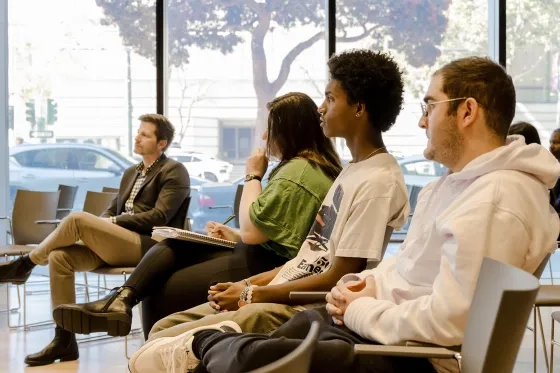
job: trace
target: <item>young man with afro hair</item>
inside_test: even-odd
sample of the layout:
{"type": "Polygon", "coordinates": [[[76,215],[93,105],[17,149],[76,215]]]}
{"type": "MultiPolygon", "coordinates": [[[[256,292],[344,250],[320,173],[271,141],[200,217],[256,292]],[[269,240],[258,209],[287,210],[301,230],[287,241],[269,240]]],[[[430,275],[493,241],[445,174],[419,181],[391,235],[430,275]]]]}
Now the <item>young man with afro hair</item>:
{"type": "Polygon", "coordinates": [[[335,181],[324,200],[309,234],[296,257],[277,269],[254,276],[238,283],[222,283],[210,287],[208,299],[209,303],[169,316],[155,324],[149,341],[130,360],[129,367],[132,373],[148,372],[191,371],[199,364],[189,344],[195,332],[206,329],[217,330],[231,326],[231,330],[242,332],[267,333],[279,327],[299,312],[325,303],[302,305],[290,299],[289,294],[295,291],[329,291],[344,275],[364,270],[369,262],[375,264],[380,262],[392,230],[400,228],[408,218],[409,210],[407,191],[402,172],[395,158],[387,152],[381,135],[394,124],[403,104],[403,81],[400,69],[389,55],[367,50],[352,50],[333,56],[328,63],[331,78],[326,87],[324,101],[318,110],[321,117],[321,126],[326,136],[344,138],[353,158],[335,181]]]}

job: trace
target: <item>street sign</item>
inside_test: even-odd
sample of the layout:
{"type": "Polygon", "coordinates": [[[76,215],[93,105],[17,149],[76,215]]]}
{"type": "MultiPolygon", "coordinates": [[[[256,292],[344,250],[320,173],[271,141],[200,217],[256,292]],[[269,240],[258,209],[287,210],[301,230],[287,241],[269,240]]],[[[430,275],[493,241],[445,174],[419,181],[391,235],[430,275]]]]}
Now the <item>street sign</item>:
{"type": "Polygon", "coordinates": [[[54,137],[54,131],[30,131],[29,133],[29,137],[32,138],[45,139],[54,137]]]}

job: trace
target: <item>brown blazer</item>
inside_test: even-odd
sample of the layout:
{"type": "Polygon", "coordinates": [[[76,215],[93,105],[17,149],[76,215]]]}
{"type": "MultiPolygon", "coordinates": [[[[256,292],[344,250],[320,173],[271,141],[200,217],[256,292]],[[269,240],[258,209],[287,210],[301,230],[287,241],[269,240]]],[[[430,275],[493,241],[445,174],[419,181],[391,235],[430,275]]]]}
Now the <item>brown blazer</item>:
{"type": "Polygon", "coordinates": [[[190,180],[188,172],[183,164],[168,158],[163,154],[161,159],[148,173],[134,201],[134,215],[120,215],[125,209],[125,203],[129,197],[139,172],[136,165],[129,168],[124,172],[117,195],[101,217],[110,217],[115,216],[117,225],[135,232],[141,235],[143,253],[157,243],[151,237],[152,228],[156,226],[169,226],[183,229],[185,224],[190,197],[190,180]]]}

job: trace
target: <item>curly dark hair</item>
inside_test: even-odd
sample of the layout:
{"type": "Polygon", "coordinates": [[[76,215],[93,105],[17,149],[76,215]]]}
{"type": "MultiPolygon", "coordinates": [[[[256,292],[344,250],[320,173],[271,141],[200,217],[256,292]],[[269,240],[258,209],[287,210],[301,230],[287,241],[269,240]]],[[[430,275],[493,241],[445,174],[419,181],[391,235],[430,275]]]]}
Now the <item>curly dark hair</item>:
{"type": "Polygon", "coordinates": [[[347,95],[349,104],[364,103],[371,125],[380,132],[386,132],[391,128],[402,108],[404,87],[402,73],[394,59],[387,53],[379,52],[363,49],[352,49],[335,55],[329,59],[328,65],[331,78],[339,82],[347,95]]]}

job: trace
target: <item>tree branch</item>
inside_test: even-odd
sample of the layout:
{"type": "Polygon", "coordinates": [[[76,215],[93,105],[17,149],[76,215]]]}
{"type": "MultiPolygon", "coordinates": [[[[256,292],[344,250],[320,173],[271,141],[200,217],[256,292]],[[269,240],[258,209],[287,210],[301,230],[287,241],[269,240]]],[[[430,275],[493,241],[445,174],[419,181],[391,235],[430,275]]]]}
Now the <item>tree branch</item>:
{"type": "Polygon", "coordinates": [[[284,85],[289,75],[291,66],[295,59],[304,51],[321,39],[324,38],[325,33],[322,31],[317,33],[308,39],[296,45],[284,58],[282,62],[278,76],[272,83],[272,91],[275,93],[284,85]]]}
{"type": "Polygon", "coordinates": [[[356,36],[350,37],[345,36],[346,32],[344,36],[336,38],[336,41],[349,43],[358,41],[372,34],[374,32],[373,31],[378,27],[374,26],[369,29],[367,29],[364,25],[363,27],[364,31],[363,33],[356,36]]]}

